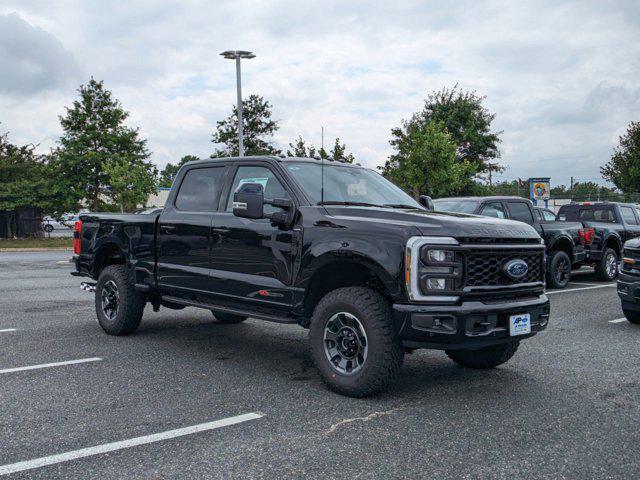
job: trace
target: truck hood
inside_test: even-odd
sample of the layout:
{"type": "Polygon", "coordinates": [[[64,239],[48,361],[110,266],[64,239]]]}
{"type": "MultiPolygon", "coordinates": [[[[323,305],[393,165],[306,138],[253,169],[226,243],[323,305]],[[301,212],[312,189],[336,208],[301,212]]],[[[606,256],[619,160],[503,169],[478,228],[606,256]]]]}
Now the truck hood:
{"type": "Polygon", "coordinates": [[[475,215],[452,213],[434,212],[415,209],[416,210],[357,207],[332,207],[325,207],[329,213],[337,222],[341,220],[350,221],[364,221],[368,223],[378,223],[382,226],[390,224],[416,227],[422,235],[431,236],[471,237],[478,238],[540,238],[535,229],[529,225],[522,222],[492,218],[475,215]]]}

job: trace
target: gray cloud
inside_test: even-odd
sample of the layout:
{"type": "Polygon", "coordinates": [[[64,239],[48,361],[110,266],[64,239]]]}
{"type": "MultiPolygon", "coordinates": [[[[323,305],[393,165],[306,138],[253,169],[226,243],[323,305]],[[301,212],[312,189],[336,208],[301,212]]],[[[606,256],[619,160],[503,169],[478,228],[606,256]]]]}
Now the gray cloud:
{"type": "Polygon", "coordinates": [[[0,93],[19,95],[33,94],[45,90],[54,89],[78,78],[78,66],[72,55],[54,35],[39,28],[31,25],[16,14],[0,15],[0,65],[2,65],[2,74],[0,74],[0,93]]]}

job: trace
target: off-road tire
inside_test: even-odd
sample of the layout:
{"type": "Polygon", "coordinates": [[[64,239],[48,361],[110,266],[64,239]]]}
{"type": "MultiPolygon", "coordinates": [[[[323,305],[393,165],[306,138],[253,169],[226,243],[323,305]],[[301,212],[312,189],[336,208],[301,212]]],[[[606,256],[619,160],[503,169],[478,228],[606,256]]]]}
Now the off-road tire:
{"type": "Polygon", "coordinates": [[[566,287],[569,282],[571,275],[571,261],[568,255],[563,251],[558,250],[558,251],[551,252],[548,263],[547,276],[547,287],[557,289],[562,289],[566,287]],[[559,275],[559,269],[565,270],[565,275],[559,275]]]}
{"type": "Polygon", "coordinates": [[[617,266],[618,258],[616,252],[611,248],[605,248],[603,252],[600,260],[596,263],[595,267],[595,271],[597,279],[601,281],[613,281],[618,275],[618,270],[617,266]],[[609,260],[609,258],[612,254],[616,260],[616,266],[615,273],[612,275],[609,274],[607,267],[609,260]]]}
{"type": "Polygon", "coordinates": [[[636,324],[640,324],[640,311],[629,310],[627,309],[623,309],[623,312],[626,319],[631,323],[636,324]]]}
{"type": "Polygon", "coordinates": [[[237,324],[245,321],[248,317],[244,316],[231,314],[222,312],[218,312],[212,311],[213,314],[217,323],[224,324],[237,324]]]}
{"type": "Polygon", "coordinates": [[[146,302],[145,295],[134,288],[134,281],[133,277],[124,265],[110,265],[103,270],[98,279],[95,292],[95,305],[98,321],[101,327],[107,334],[114,335],[126,335],[135,331],[138,327],[141,321],[146,302]],[[110,320],[102,309],[102,294],[105,284],[111,281],[115,283],[119,297],[117,311],[114,318],[110,320]]]}
{"type": "Polygon", "coordinates": [[[313,360],[323,380],[330,389],[341,394],[354,397],[367,397],[382,391],[389,387],[403,363],[404,351],[399,337],[392,324],[390,304],[382,295],[371,289],[363,287],[346,287],[334,290],[325,295],[316,306],[312,315],[309,334],[313,360]],[[325,329],[332,316],[344,311],[357,318],[364,330],[367,340],[367,354],[361,367],[358,371],[349,375],[343,374],[334,368],[325,351],[325,329]]]}
{"type": "Polygon", "coordinates": [[[513,357],[519,347],[519,342],[516,341],[482,348],[478,350],[447,350],[446,353],[448,357],[460,366],[475,369],[491,369],[505,363],[513,357]]]}

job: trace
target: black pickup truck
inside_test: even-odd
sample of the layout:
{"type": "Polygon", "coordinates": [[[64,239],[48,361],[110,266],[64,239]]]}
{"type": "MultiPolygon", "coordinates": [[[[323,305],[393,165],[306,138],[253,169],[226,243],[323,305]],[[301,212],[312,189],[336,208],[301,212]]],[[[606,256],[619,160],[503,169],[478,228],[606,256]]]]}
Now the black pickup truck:
{"type": "Polygon", "coordinates": [[[605,281],[613,281],[618,274],[618,264],[622,257],[622,247],[626,241],[640,236],[640,212],[635,204],[611,202],[584,202],[564,205],[558,210],[558,219],[561,220],[581,222],[588,231],[592,239],[587,249],[587,254],[583,264],[593,265],[599,279],[605,281]]]}
{"type": "Polygon", "coordinates": [[[490,196],[482,197],[445,198],[434,200],[435,211],[458,212],[521,221],[534,227],[545,242],[547,255],[547,286],[554,288],[565,288],[570,279],[572,266],[580,264],[585,260],[586,254],[585,247],[590,240],[588,233],[580,222],[564,222],[556,221],[552,212],[533,206],[529,200],[520,197],[506,196],[490,196]]]}
{"type": "Polygon", "coordinates": [[[336,392],[354,396],[368,396],[386,387],[402,364],[404,352],[420,348],[442,349],[457,364],[472,368],[491,368],[510,360],[521,341],[547,328],[550,304],[544,292],[544,246],[534,228],[523,223],[428,211],[431,199],[415,200],[374,171],[355,165],[299,158],[245,157],[202,160],[185,164],[178,173],[162,213],[155,215],[86,214],[76,226],[74,275],[90,277],[97,282],[82,282],[84,290],[95,290],[95,307],[100,326],[109,334],[122,336],[138,329],[145,305],[178,309],[187,306],[209,309],[219,323],[235,324],[251,318],[295,324],[308,328],[313,359],[324,381],[336,392]]]}
{"type": "Polygon", "coordinates": [[[617,285],[617,291],[621,300],[621,304],[624,314],[628,321],[634,324],[640,324],[640,237],[624,242],[622,264],[619,274],[617,285]]]}

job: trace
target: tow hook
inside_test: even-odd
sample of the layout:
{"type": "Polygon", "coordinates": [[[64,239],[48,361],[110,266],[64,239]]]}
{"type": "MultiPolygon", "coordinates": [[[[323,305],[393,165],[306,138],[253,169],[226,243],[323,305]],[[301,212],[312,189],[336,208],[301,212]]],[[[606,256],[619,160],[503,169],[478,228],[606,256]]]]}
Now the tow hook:
{"type": "Polygon", "coordinates": [[[95,292],[96,288],[96,283],[94,282],[81,282],[80,287],[82,290],[90,292],[95,292]]]}

